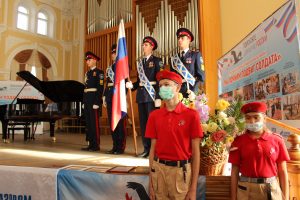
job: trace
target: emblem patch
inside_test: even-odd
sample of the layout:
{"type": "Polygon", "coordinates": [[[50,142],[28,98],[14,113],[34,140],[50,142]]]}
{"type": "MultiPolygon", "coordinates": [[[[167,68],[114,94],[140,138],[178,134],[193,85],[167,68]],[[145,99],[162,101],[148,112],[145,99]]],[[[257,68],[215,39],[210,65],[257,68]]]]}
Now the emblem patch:
{"type": "Polygon", "coordinates": [[[184,120],[180,120],[178,124],[180,126],[181,126],[185,125],[185,121],[184,120]]]}
{"type": "Polygon", "coordinates": [[[275,150],[273,146],[270,150],[270,154],[271,156],[274,152],[275,154],[275,150]]]}
{"type": "Polygon", "coordinates": [[[94,70],[93,75],[94,76],[96,76],[96,72],[94,70]]]}

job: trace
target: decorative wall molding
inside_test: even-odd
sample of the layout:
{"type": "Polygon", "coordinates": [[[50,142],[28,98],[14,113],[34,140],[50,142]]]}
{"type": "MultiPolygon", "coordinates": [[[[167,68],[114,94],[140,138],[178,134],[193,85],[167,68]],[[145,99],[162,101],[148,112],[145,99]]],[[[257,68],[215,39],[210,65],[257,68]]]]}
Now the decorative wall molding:
{"type": "Polygon", "coordinates": [[[61,4],[62,0],[39,0],[39,2],[49,5],[56,8],[61,9],[61,4]]]}
{"type": "Polygon", "coordinates": [[[61,41],[60,43],[62,46],[64,51],[72,51],[72,48],[74,44],[75,43],[71,42],[61,41]]]}
{"type": "MultiPolygon", "coordinates": [[[[73,15],[75,9],[76,10],[81,9],[81,5],[84,0],[40,0],[38,1],[42,3],[58,9],[62,11],[68,15],[73,15]]],[[[76,14],[76,11],[75,12],[76,14]]]]}
{"type": "Polygon", "coordinates": [[[18,37],[12,36],[8,36],[5,42],[5,46],[4,51],[5,49],[5,54],[15,48],[17,47],[15,46],[20,46],[20,44],[29,43],[30,41],[30,40],[18,37]]]}
{"type": "MultiPolygon", "coordinates": [[[[44,46],[37,44],[39,43],[30,43],[30,45],[26,44],[28,45],[21,44],[18,46],[12,49],[12,50],[8,55],[6,61],[6,68],[9,68],[11,71],[10,67],[12,64],[15,56],[20,52],[24,50],[31,49],[35,49],[47,57],[47,58],[51,64],[51,73],[53,74],[53,78],[56,79],[57,75],[57,63],[56,59],[57,57],[53,57],[49,52],[48,46],[42,47],[44,46]]],[[[52,49],[54,48],[52,47],[51,47],[52,49]]],[[[57,56],[57,52],[56,55],[57,56]]]]}
{"type": "MultiPolygon", "coordinates": [[[[58,60],[57,61],[58,56],[58,52],[59,50],[55,47],[53,46],[40,43],[39,42],[39,46],[46,50],[47,50],[48,53],[46,54],[48,55],[50,54],[54,59],[55,57],[55,64],[57,64],[58,60]]],[[[39,50],[40,50],[40,48],[36,48],[39,50]]]]}
{"type": "Polygon", "coordinates": [[[82,0],[64,0],[62,1],[62,5],[61,12],[62,10],[62,15],[67,16],[76,16],[76,15],[80,14],[81,10],[81,5],[80,5],[82,0]]]}
{"type": "Polygon", "coordinates": [[[0,36],[1,38],[1,33],[7,30],[7,25],[3,24],[0,24],[0,36]]]}

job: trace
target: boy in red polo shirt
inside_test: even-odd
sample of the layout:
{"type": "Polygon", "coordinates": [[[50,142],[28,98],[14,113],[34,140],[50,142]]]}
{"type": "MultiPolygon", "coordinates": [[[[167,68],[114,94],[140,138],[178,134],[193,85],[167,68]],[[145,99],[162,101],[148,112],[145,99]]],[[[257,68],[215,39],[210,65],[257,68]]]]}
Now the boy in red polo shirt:
{"type": "Polygon", "coordinates": [[[200,138],[204,135],[200,123],[200,119],[199,115],[195,110],[188,108],[179,101],[178,95],[182,82],[181,77],[176,73],[165,70],[158,73],[156,77],[159,82],[160,91],[159,94],[161,98],[165,101],[165,106],[158,110],[153,111],[150,115],[147,123],[146,132],[146,137],[151,138],[151,146],[149,158],[149,165],[151,169],[149,183],[150,197],[153,199],[162,200],[173,199],[196,199],[196,192],[200,161],[200,149],[199,151],[200,138]]]}
{"type": "Polygon", "coordinates": [[[267,107],[265,103],[259,102],[253,102],[244,105],[241,109],[241,112],[245,114],[246,129],[245,133],[235,138],[235,139],[231,146],[229,157],[229,162],[232,163],[231,180],[231,188],[232,200],[253,200],[276,200],[289,199],[288,180],[286,162],[290,159],[283,139],[280,135],[271,132],[266,128],[265,121],[265,114],[267,107]],[[279,185],[275,176],[278,176],[280,185],[279,185]],[[242,176],[238,176],[240,172],[242,176]]]}

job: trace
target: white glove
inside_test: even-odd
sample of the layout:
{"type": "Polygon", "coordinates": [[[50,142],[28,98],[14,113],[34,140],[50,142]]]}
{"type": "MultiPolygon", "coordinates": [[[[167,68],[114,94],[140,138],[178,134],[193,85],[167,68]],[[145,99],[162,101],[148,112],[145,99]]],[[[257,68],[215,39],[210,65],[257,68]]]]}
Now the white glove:
{"type": "Polygon", "coordinates": [[[93,105],[93,109],[98,109],[100,107],[97,105],[93,105]]]}
{"type": "Polygon", "coordinates": [[[107,107],[106,98],[104,95],[102,98],[103,102],[103,106],[106,108],[107,107]]]}
{"type": "Polygon", "coordinates": [[[188,97],[190,101],[194,101],[196,97],[195,93],[193,91],[189,90],[186,92],[189,94],[188,97]]]}
{"type": "Polygon", "coordinates": [[[127,81],[129,82],[126,82],[126,88],[131,90],[133,87],[133,85],[131,81],[127,81]]]}
{"type": "Polygon", "coordinates": [[[83,110],[84,108],[84,104],[83,103],[81,107],[82,107],[83,110]]]}
{"type": "Polygon", "coordinates": [[[161,99],[155,99],[155,103],[154,101],[155,105],[156,109],[157,108],[161,106],[161,99]]]}

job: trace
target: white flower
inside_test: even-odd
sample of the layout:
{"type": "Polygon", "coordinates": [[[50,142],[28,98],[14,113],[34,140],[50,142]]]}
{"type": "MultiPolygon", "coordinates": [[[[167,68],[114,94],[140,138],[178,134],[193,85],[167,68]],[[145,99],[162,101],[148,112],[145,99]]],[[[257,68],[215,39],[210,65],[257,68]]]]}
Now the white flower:
{"type": "Polygon", "coordinates": [[[218,113],[218,117],[219,119],[223,119],[227,118],[227,114],[221,111],[221,112],[218,113]]]}
{"type": "Polygon", "coordinates": [[[235,118],[233,117],[229,117],[228,119],[230,124],[235,124],[235,118]]]}

